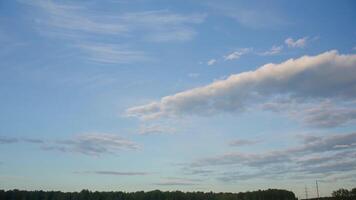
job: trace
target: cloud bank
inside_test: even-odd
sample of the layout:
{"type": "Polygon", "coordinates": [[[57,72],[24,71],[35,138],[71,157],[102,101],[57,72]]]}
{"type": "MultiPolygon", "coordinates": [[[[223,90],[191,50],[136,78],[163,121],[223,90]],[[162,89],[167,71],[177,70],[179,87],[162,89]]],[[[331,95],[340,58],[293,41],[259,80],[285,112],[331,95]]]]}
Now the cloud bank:
{"type": "Polygon", "coordinates": [[[356,166],[355,156],[356,142],[356,133],[349,133],[347,134],[337,134],[325,136],[304,136],[302,144],[292,147],[286,149],[256,153],[233,152],[204,158],[196,160],[190,163],[190,168],[195,169],[195,168],[202,169],[215,167],[231,169],[231,166],[238,170],[228,170],[217,176],[218,179],[227,182],[231,181],[246,180],[254,178],[275,178],[278,176],[285,178],[291,176],[302,178],[306,178],[310,176],[314,178],[320,176],[320,180],[330,177],[346,173],[351,173],[356,174],[355,168],[356,166]]]}
{"type": "Polygon", "coordinates": [[[277,96],[285,96],[296,101],[305,102],[309,102],[330,99],[341,101],[351,101],[355,99],[356,95],[356,54],[340,54],[336,51],[332,50],[313,56],[305,56],[295,59],[290,59],[278,64],[270,63],[262,66],[255,70],[231,75],[224,80],[220,80],[204,86],[177,93],[173,95],[163,97],[158,101],[151,102],[147,104],[130,108],[126,110],[127,116],[137,117],[141,119],[152,119],[167,116],[198,115],[204,116],[208,115],[231,112],[238,113],[244,111],[248,106],[269,101],[277,96]]]}

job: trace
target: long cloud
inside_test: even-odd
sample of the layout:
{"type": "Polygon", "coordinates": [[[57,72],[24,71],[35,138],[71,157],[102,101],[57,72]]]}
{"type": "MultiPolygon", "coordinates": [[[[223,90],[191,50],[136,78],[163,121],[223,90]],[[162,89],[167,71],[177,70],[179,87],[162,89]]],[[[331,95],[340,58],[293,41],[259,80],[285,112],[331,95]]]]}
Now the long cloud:
{"type": "Polygon", "coordinates": [[[86,155],[91,156],[100,156],[104,154],[114,154],[120,151],[125,150],[135,150],[141,148],[138,144],[132,141],[123,138],[119,136],[114,134],[100,133],[90,133],[88,134],[81,134],[69,139],[52,141],[41,140],[36,138],[22,138],[8,137],[0,136],[0,144],[26,143],[31,143],[39,146],[42,150],[49,151],[56,151],[70,153],[77,153],[86,155]]]}
{"type": "Polygon", "coordinates": [[[143,119],[150,119],[165,116],[196,115],[201,115],[214,114],[228,112],[240,112],[247,108],[247,106],[256,103],[263,103],[276,96],[284,96],[305,101],[311,100],[330,99],[336,99],[346,101],[353,100],[356,96],[356,54],[339,54],[337,50],[332,50],[313,56],[305,56],[295,59],[290,59],[278,64],[269,63],[262,66],[255,70],[231,75],[227,79],[217,81],[205,86],[192,89],[164,97],[157,101],[151,102],[147,104],[130,108],[126,110],[127,115],[137,117],[143,119]]]}
{"type": "Polygon", "coordinates": [[[281,150],[257,153],[253,153],[235,152],[212,156],[196,160],[189,164],[188,168],[195,169],[214,168],[218,167],[222,172],[221,168],[234,166],[237,170],[233,171],[229,170],[220,174],[217,178],[223,181],[231,181],[244,180],[252,178],[264,178],[280,176],[282,177],[293,176],[304,178],[310,176],[319,176],[323,179],[332,176],[347,173],[356,173],[355,169],[356,163],[355,159],[356,139],[356,133],[350,133],[348,134],[338,134],[326,136],[305,136],[302,144],[297,146],[281,150]]]}

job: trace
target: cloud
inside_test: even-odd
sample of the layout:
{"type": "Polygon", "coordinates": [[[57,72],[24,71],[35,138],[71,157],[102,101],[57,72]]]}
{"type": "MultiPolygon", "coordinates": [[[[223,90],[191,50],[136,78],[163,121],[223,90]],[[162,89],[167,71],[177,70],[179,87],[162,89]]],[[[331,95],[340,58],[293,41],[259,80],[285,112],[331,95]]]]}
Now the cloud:
{"type": "Polygon", "coordinates": [[[141,126],[139,129],[139,134],[143,135],[160,134],[172,134],[176,132],[176,129],[172,128],[173,127],[164,126],[156,124],[154,125],[149,125],[141,126]]]}
{"type": "Polygon", "coordinates": [[[231,53],[225,56],[224,57],[225,60],[233,60],[238,59],[243,55],[248,53],[252,51],[252,49],[250,48],[244,48],[239,50],[238,50],[231,53]]]}
{"type": "Polygon", "coordinates": [[[250,28],[255,29],[259,29],[274,28],[284,26],[288,24],[287,20],[285,15],[284,17],[281,12],[267,5],[250,7],[237,1],[231,1],[234,3],[224,2],[224,4],[220,3],[210,2],[206,3],[208,7],[218,12],[217,13],[232,19],[239,23],[241,25],[250,28]],[[267,10],[266,7],[269,7],[267,10]]]}
{"type": "Polygon", "coordinates": [[[285,44],[289,47],[292,48],[300,48],[305,47],[307,43],[308,37],[305,37],[295,40],[292,38],[288,38],[285,40],[285,44]]]}
{"type": "Polygon", "coordinates": [[[221,113],[240,113],[252,105],[268,102],[277,96],[287,96],[289,100],[294,99],[300,102],[310,102],[325,99],[338,99],[338,101],[347,101],[354,100],[356,96],[356,62],[356,54],[340,54],[335,50],[312,56],[305,56],[295,59],[290,59],[278,64],[269,63],[262,66],[255,70],[231,75],[227,78],[223,80],[219,80],[205,86],[191,89],[172,95],[163,97],[159,101],[155,101],[148,104],[129,108],[125,111],[128,116],[138,117],[142,119],[152,119],[165,116],[200,115],[203,116],[221,113]]]}
{"type": "Polygon", "coordinates": [[[56,35],[77,36],[77,32],[99,34],[114,34],[123,33],[127,31],[127,27],[118,23],[115,23],[116,19],[112,16],[108,15],[107,16],[96,13],[90,13],[88,9],[85,5],[75,4],[61,4],[56,2],[43,0],[36,1],[19,1],[22,3],[32,6],[33,8],[37,8],[37,14],[44,14],[42,15],[37,15],[35,22],[39,25],[40,30],[38,31],[43,31],[43,27],[52,28],[51,32],[56,35]]]}
{"type": "Polygon", "coordinates": [[[164,179],[166,180],[162,180],[158,183],[156,183],[156,185],[163,186],[188,186],[197,185],[203,180],[199,179],[181,178],[176,178],[173,177],[169,178],[164,179]]]}
{"type": "Polygon", "coordinates": [[[199,24],[204,22],[206,15],[202,14],[179,14],[170,12],[168,11],[163,10],[159,11],[151,11],[128,13],[124,14],[121,18],[125,21],[130,28],[135,30],[144,29],[148,31],[146,38],[151,41],[159,42],[176,41],[183,41],[190,40],[197,35],[197,32],[193,29],[191,25],[195,24],[199,24]]]}
{"type": "Polygon", "coordinates": [[[28,143],[39,144],[45,143],[46,142],[40,139],[30,138],[24,138],[21,140],[28,143]]]}
{"type": "Polygon", "coordinates": [[[28,143],[32,143],[36,144],[40,143],[44,143],[44,141],[39,139],[33,138],[22,138],[12,137],[0,136],[0,144],[9,144],[23,142],[28,143]]]}
{"type": "Polygon", "coordinates": [[[99,12],[85,4],[74,3],[70,4],[63,4],[56,2],[39,0],[41,1],[29,1],[23,2],[35,8],[38,8],[41,13],[36,15],[36,22],[39,26],[39,31],[50,32],[50,35],[61,36],[72,36],[82,38],[83,34],[89,34],[115,36],[122,36],[126,37],[129,33],[135,33],[145,31],[145,36],[148,40],[161,42],[170,41],[184,41],[192,39],[197,34],[192,25],[204,22],[206,14],[180,14],[164,10],[160,10],[136,12],[126,12],[122,13],[112,12],[99,12]]]}
{"type": "Polygon", "coordinates": [[[113,171],[86,171],[84,172],[76,172],[74,173],[83,174],[81,173],[87,174],[91,174],[104,175],[121,176],[142,176],[149,175],[149,173],[145,172],[129,172],[113,171]]]}
{"type": "Polygon", "coordinates": [[[348,106],[337,105],[328,101],[322,102],[318,105],[315,105],[302,111],[302,116],[298,116],[307,124],[316,127],[327,128],[336,127],[341,125],[354,123],[356,120],[356,104],[352,103],[347,105],[348,106]]]}
{"type": "Polygon", "coordinates": [[[31,0],[29,1],[18,1],[31,8],[28,18],[31,18],[35,28],[41,35],[49,38],[60,39],[65,42],[68,46],[76,48],[86,54],[83,58],[102,63],[109,64],[125,64],[146,61],[150,60],[146,53],[141,50],[132,49],[131,43],[135,43],[142,40],[153,42],[179,42],[191,40],[198,34],[193,26],[204,22],[206,15],[202,14],[177,13],[166,10],[159,10],[135,12],[101,12],[96,9],[87,3],[61,3],[52,1],[40,0],[37,1],[31,0]],[[115,40],[116,43],[110,42],[115,40]]]}
{"type": "Polygon", "coordinates": [[[195,169],[184,167],[183,169],[185,174],[192,175],[207,175],[211,174],[215,172],[214,170],[204,169],[195,169]]]}
{"type": "Polygon", "coordinates": [[[237,146],[235,147],[244,146],[253,145],[258,143],[261,141],[253,140],[237,139],[235,140],[234,140],[230,142],[229,143],[230,146],[237,146]]]}
{"type": "Polygon", "coordinates": [[[83,154],[91,156],[99,156],[106,153],[113,154],[119,151],[124,150],[135,150],[139,148],[137,144],[131,141],[122,138],[116,135],[110,134],[101,133],[99,134],[95,133],[93,134],[85,134],[79,135],[73,139],[63,140],[56,141],[55,143],[48,143],[42,146],[43,151],[44,150],[58,151],[65,152],[70,152],[83,154]]]}
{"type": "Polygon", "coordinates": [[[102,63],[117,64],[125,64],[140,61],[148,61],[153,60],[148,56],[147,56],[145,52],[139,51],[130,50],[117,45],[107,44],[95,44],[90,43],[86,44],[82,44],[76,45],[78,47],[83,50],[83,51],[89,55],[89,60],[102,63]]]}
{"type": "Polygon", "coordinates": [[[245,153],[239,152],[227,153],[220,155],[203,158],[195,161],[190,164],[191,168],[235,166],[232,168],[238,168],[241,170],[233,171],[229,170],[218,176],[219,180],[229,181],[244,180],[254,178],[263,178],[280,175],[284,178],[290,176],[298,176],[302,177],[312,173],[314,177],[318,175],[326,177],[326,175],[333,175],[343,173],[355,172],[356,161],[353,159],[356,155],[355,151],[356,147],[356,133],[350,133],[348,134],[337,134],[325,136],[307,136],[303,138],[303,143],[296,146],[285,149],[260,153],[245,153]]]}
{"type": "Polygon", "coordinates": [[[189,72],[188,77],[195,78],[199,77],[201,75],[198,73],[190,73],[189,72]]]}
{"type": "Polygon", "coordinates": [[[46,151],[54,151],[67,152],[78,153],[87,155],[92,156],[99,156],[105,154],[114,154],[119,151],[126,150],[135,150],[140,148],[139,145],[129,140],[124,139],[118,136],[113,134],[101,133],[92,133],[88,134],[82,134],[70,139],[53,141],[54,140],[43,140],[35,138],[26,138],[4,137],[0,136],[0,144],[4,144],[23,143],[29,143],[37,146],[46,151]]]}
{"type": "Polygon", "coordinates": [[[260,54],[263,55],[276,55],[280,53],[282,51],[283,47],[282,45],[278,46],[275,45],[271,47],[271,49],[260,54]]]}
{"type": "Polygon", "coordinates": [[[17,143],[19,140],[16,138],[7,137],[3,136],[0,136],[0,144],[6,144],[17,143]]]}
{"type": "Polygon", "coordinates": [[[304,123],[311,127],[324,128],[330,128],[345,125],[353,124],[356,119],[356,101],[351,101],[341,102],[337,100],[332,101],[331,99],[321,100],[320,99],[313,102],[309,102],[305,103],[300,101],[289,98],[280,98],[278,99],[274,99],[270,102],[265,103],[262,105],[262,109],[265,110],[282,113],[287,113],[289,116],[291,118],[304,123]]]}
{"type": "Polygon", "coordinates": [[[211,66],[209,65],[213,65],[218,61],[216,59],[212,59],[208,61],[207,64],[207,65],[211,66]]]}

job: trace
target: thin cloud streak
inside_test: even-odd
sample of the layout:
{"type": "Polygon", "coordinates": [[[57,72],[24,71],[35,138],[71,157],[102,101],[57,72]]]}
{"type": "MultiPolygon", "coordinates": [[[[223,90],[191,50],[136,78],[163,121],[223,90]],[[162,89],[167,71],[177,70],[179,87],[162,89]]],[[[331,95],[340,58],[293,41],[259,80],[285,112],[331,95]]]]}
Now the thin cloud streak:
{"type": "Polygon", "coordinates": [[[89,134],[82,134],[70,139],[62,140],[43,140],[35,138],[20,138],[0,137],[0,145],[3,144],[28,143],[38,146],[41,150],[48,151],[57,151],[67,153],[77,153],[86,155],[91,156],[100,156],[106,154],[115,154],[118,152],[125,150],[136,150],[140,148],[140,146],[134,142],[120,137],[118,135],[103,133],[91,133],[89,134]]]}
{"type": "Polygon", "coordinates": [[[229,54],[225,56],[224,55],[224,60],[234,60],[238,59],[243,55],[250,53],[252,50],[252,48],[242,48],[244,49],[240,49],[229,54]]]}
{"type": "Polygon", "coordinates": [[[150,174],[151,173],[143,172],[130,172],[114,171],[87,171],[83,172],[74,172],[77,174],[92,174],[101,175],[118,176],[145,176],[150,174]]]}
{"type": "Polygon", "coordinates": [[[145,52],[141,50],[133,49],[129,42],[134,38],[154,42],[181,42],[191,40],[197,35],[197,31],[192,26],[203,23],[206,17],[206,14],[180,14],[164,10],[116,13],[93,11],[89,4],[79,3],[61,3],[42,0],[37,1],[18,1],[28,6],[33,16],[36,30],[45,37],[57,39],[59,38],[68,43],[69,46],[79,49],[87,55],[82,58],[105,64],[125,64],[155,60],[145,52]],[[108,38],[114,39],[122,41],[120,45],[116,43],[109,42],[108,38]]]}

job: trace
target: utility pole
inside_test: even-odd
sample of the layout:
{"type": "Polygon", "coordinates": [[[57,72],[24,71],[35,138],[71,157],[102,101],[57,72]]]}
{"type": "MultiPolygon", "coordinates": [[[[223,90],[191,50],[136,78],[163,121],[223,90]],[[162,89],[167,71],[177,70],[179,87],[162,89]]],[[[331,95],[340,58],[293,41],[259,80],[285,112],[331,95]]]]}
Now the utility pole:
{"type": "Polygon", "coordinates": [[[316,185],[317,197],[319,200],[319,194],[318,181],[316,179],[316,185]]]}
{"type": "Polygon", "coordinates": [[[307,200],[308,198],[308,193],[307,186],[305,186],[305,196],[307,200]]]}

